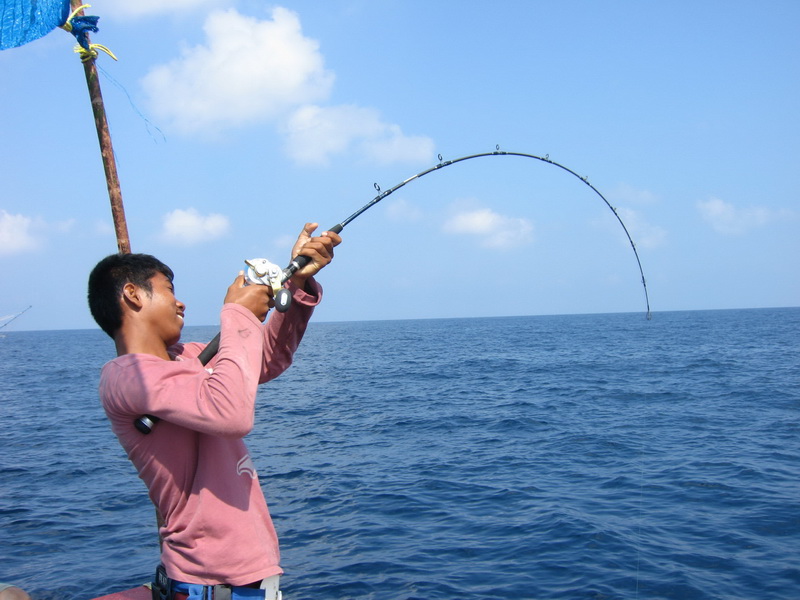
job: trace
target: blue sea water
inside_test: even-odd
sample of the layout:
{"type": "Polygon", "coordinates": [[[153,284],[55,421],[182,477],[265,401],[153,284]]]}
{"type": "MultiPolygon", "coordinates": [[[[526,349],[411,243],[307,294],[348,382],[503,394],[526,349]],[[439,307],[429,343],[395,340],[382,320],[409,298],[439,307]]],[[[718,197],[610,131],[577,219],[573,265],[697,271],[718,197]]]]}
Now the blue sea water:
{"type": "MultiPolygon", "coordinates": [[[[260,390],[256,427],[248,440],[281,540],[285,576],[281,583],[286,600],[396,599],[798,599],[800,588],[800,308],[656,313],[652,322],[637,314],[327,323],[312,323],[291,370],[260,390]]],[[[100,366],[113,355],[113,344],[98,331],[10,332],[0,340],[0,579],[17,583],[39,600],[83,600],[148,582],[158,558],[154,515],[143,487],[109,429],[95,393],[100,366]]],[[[214,328],[186,328],[184,339],[209,340],[214,328]]]]}

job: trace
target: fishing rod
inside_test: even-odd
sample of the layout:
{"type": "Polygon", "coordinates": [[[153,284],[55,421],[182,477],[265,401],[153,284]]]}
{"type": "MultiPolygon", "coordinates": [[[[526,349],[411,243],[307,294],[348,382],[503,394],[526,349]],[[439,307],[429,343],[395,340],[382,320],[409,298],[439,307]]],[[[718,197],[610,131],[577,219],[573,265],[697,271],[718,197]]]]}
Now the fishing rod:
{"type": "Polygon", "coordinates": [[[6,323],[0,325],[0,329],[2,329],[9,325],[12,322],[31,308],[32,308],[32,304],[26,308],[18,313],[10,317],[11,318],[7,317],[0,318],[0,320],[9,319],[6,323]]]}
{"type": "MultiPolygon", "coordinates": [[[[406,185],[431,173],[456,164],[477,158],[510,156],[533,159],[555,166],[578,178],[596,194],[614,214],[624,231],[634,253],[640,274],[646,302],[646,317],[649,321],[652,317],[646,281],[636,246],[627,228],[617,210],[588,179],[569,168],[549,158],[527,153],[504,151],[497,145],[494,151],[473,154],[446,161],[438,154],[439,163],[412,176],[382,192],[377,183],[373,185],[379,193],[371,200],[344,220],[327,230],[339,234],[350,223],[373,206],[406,185]]],[[[301,255],[294,258],[286,268],[282,269],[265,259],[246,260],[247,269],[244,280],[248,283],[271,285],[275,293],[275,306],[277,311],[284,312],[288,310],[291,304],[291,292],[283,286],[291,278],[293,274],[307,265],[311,261],[308,257],[301,255]]],[[[219,351],[220,334],[218,333],[197,357],[205,366],[219,351]]],[[[158,418],[150,415],[144,415],[135,421],[136,429],[145,434],[149,434],[158,418]]]]}

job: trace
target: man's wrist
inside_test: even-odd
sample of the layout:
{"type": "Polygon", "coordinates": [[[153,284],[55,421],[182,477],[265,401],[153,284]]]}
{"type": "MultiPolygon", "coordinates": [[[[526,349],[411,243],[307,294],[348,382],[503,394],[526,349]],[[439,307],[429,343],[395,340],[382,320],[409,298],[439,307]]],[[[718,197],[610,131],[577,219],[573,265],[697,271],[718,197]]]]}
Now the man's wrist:
{"type": "Polygon", "coordinates": [[[290,281],[295,287],[301,290],[308,292],[307,285],[308,287],[308,281],[311,277],[302,275],[295,274],[291,277],[290,281]]]}
{"type": "Polygon", "coordinates": [[[319,286],[313,276],[307,276],[295,274],[289,281],[294,288],[312,297],[317,297],[319,294],[319,286]]]}

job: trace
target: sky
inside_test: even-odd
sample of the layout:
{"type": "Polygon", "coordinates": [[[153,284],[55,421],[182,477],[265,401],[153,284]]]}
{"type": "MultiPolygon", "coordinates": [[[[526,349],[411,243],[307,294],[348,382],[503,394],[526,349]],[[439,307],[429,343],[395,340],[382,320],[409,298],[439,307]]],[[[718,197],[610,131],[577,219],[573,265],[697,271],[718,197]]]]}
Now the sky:
{"type": "MultiPolygon", "coordinates": [[[[97,64],[116,157],[132,250],[156,255],[175,270],[176,296],[187,305],[186,325],[215,325],[226,290],[248,258],[266,258],[285,267],[294,239],[306,221],[319,222],[321,231],[342,221],[382,191],[440,162],[497,149],[550,158],[581,177],[542,161],[504,156],[465,161],[427,174],[380,201],[345,228],[333,263],[318,276],[326,294],[314,320],[329,321],[631,312],[645,314],[646,300],[636,257],[614,213],[580,178],[584,178],[614,206],[637,246],[655,319],[660,311],[800,306],[800,4],[794,0],[677,2],[606,1],[337,0],[270,3],[260,0],[95,0],[87,13],[101,16],[92,41],[109,47],[118,60],[101,53],[97,64]]],[[[5,330],[94,329],[86,304],[86,279],[97,260],[118,250],[83,70],[70,35],[57,29],[39,40],[0,52],[0,106],[5,117],[0,148],[0,320],[33,306],[5,330]]]]}

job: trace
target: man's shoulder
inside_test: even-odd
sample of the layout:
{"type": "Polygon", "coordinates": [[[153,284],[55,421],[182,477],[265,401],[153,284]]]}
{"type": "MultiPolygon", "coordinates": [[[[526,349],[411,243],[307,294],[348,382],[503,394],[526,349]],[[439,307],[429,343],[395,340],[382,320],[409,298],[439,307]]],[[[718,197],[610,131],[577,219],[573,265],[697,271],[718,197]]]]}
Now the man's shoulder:
{"type": "Polygon", "coordinates": [[[181,359],[168,361],[154,355],[141,353],[130,353],[121,355],[109,361],[102,367],[100,376],[101,384],[116,380],[132,378],[141,379],[144,374],[155,374],[160,372],[174,371],[177,364],[184,369],[187,363],[181,359]]]}
{"type": "Polygon", "coordinates": [[[129,368],[133,366],[152,363],[154,364],[167,362],[162,359],[154,355],[139,353],[128,353],[116,357],[105,364],[102,369],[103,372],[129,368]]]}

